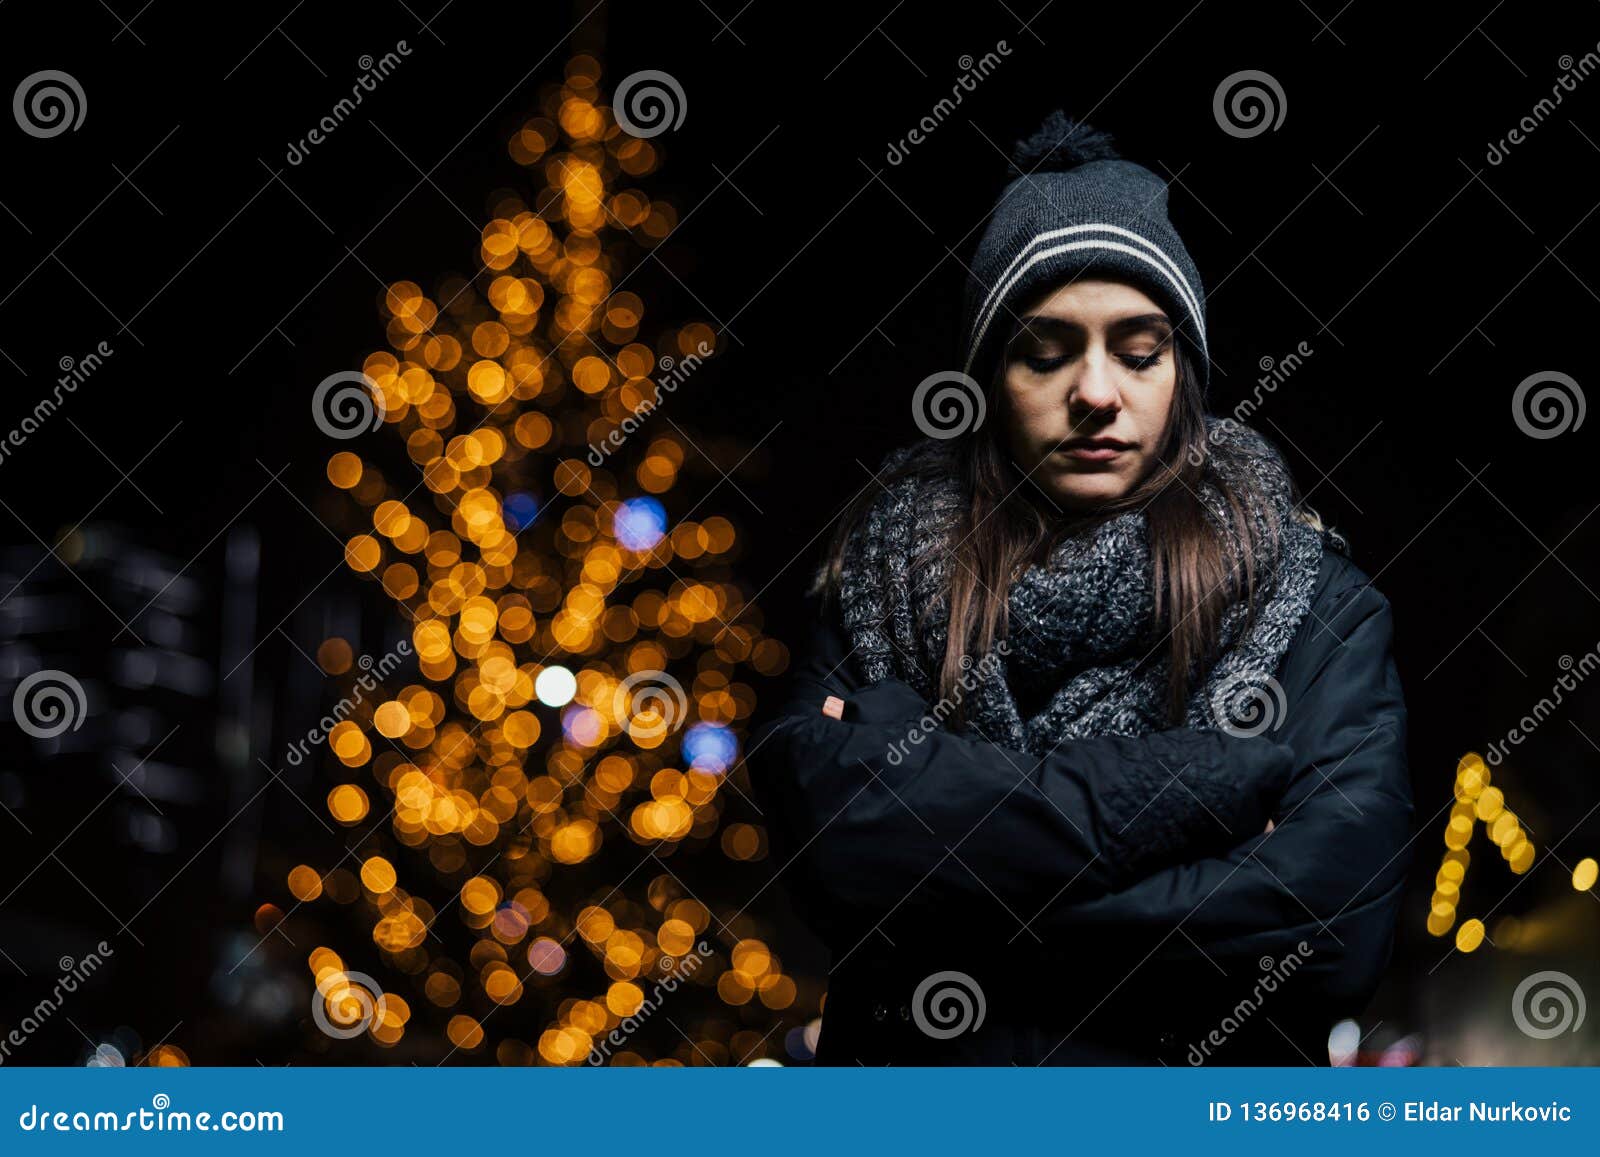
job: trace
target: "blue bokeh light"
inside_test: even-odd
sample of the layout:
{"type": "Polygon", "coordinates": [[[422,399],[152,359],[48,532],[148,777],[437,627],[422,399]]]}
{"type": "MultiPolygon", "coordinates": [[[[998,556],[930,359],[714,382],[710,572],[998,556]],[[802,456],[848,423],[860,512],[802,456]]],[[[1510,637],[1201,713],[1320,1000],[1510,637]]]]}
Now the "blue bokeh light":
{"type": "Polygon", "coordinates": [[[682,750],[685,760],[694,768],[719,774],[726,772],[737,759],[737,740],[733,733],[721,724],[701,722],[688,729],[682,740],[682,750]]]}
{"type": "Polygon", "coordinates": [[[666,513],[661,503],[651,497],[640,497],[627,500],[619,505],[614,517],[614,528],[617,541],[627,549],[642,552],[653,549],[665,535],[667,527],[666,513]]]}
{"type": "Polygon", "coordinates": [[[504,517],[514,534],[528,526],[537,518],[540,507],[538,498],[533,493],[518,491],[507,496],[502,505],[504,517]]]}

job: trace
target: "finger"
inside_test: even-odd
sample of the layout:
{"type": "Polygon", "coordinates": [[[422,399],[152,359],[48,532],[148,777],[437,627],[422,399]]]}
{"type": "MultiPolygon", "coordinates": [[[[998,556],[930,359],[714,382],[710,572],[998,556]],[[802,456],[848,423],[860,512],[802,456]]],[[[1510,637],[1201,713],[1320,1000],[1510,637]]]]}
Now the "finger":
{"type": "Polygon", "coordinates": [[[842,720],[845,705],[843,700],[836,696],[828,696],[822,706],[822,714],[836,720],[842,720]]]}

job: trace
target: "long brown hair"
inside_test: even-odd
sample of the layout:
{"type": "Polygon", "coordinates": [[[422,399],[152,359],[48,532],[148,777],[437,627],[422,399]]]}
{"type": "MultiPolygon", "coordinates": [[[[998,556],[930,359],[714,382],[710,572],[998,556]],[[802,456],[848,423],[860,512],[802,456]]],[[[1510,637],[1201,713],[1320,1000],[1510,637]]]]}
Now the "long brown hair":
{"type": "MultiPolygon", "coordinates": [[[[985,654],[1007,633],[1007,592],[1022,567],[1045,562],[1061,539],[1127,510],[1142,510],[1147,521],[1154,593],[1151,653],[1166,643],[1170,660],[1167,703],[1170,724],[1182,723],[1192,683],[1215,656],[1223,615],[1231,603],[1242,598],[1253,616],[1257,586],[1255,564],[1258,548],[1246,512],[1265,498],[1217,472],[1208,438],[1202,393],[1186,349],[1174,334],[1175,389],[1158,464],[1131,492],[1084,515],[1065,515],[1034,497],[1042,492],[1021,478],[1008,450],[1003,355],[987,387],[988,422],[956,441],[954,462],[970,500],[960,515],[950,542],[930,549],[950,551],[947,642],[937,679],[940,694],[961,716],[962,657],[985,654]],[[1202,481],[1216,488],[1229,508],[1233,542],[1207,516],[1198,494],[1202,481]]],[[[837,526],[823,576],[824,593],[836,595],[846,546],[880,492],[875,484],[858,496],[837,526]]],[[[883,484],[928,470],[930,459],[914,454],[901,468],[879,479],[883,484]]]]}

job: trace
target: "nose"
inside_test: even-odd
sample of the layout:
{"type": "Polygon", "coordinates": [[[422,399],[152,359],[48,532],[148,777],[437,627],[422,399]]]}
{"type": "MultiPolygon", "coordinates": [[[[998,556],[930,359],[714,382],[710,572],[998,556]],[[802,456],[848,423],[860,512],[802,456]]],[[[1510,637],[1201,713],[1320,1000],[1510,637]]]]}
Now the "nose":
{"type": "Polygon", "coordinates": [[[1120,386],[1116,369],[1104,348],[1097,345],[1088,350],[1081,362],[1079,372],[1069,387],[1068,398],[1069,409],[1083,413],[1117,413],[1122,408],[1120,386]]]}

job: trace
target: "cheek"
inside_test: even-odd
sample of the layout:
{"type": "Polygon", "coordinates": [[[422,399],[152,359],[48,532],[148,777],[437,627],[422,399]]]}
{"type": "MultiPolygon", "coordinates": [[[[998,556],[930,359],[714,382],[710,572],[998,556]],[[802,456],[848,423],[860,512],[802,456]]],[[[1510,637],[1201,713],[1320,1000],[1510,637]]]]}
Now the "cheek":
{"type": "Polygon", "coordinates": [[[1049,390],[1042,387],[1021,386],[1008,382],[1003,390],[1008,416],[1008,423],[1013,439],[1025,443],[1038,440],[1049,436],[1049,425],[1053,417],[1053,407],[1049,390]]]}
{"type": "Polygon", "coordinates": [[[1136,403],[1128,408],[1133,409],[1143,434],[1153,443],[1163,431],[1170,416],[1175,390],[1175,376],[1170,374],[1163,380],[1146,383],[1146,388],[1128,396],[1136,403]]]}

